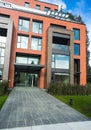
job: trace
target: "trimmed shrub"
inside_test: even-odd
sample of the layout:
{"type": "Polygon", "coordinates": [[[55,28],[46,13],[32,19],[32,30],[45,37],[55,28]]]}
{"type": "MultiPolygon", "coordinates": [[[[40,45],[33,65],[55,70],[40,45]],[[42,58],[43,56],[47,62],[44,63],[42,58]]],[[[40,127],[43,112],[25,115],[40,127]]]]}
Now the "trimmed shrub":
{"type": "Polygon", "coordinates": [[[50,84],[48,89],[48,93],[50,93],[56,95],[91,95],[91,85],[85,85],[87,86],[75,84],[75,85],[66,84],[61,82],[54,82],[56,83],[53,82],[51,83],[50,84]]]}
{"type": "Polygon", "coordinates": [[[2,80],[4,81],[0,82],[0,95],[5,94],[7,92],[8,86],[8,81],[6,80],[2,80]]]}

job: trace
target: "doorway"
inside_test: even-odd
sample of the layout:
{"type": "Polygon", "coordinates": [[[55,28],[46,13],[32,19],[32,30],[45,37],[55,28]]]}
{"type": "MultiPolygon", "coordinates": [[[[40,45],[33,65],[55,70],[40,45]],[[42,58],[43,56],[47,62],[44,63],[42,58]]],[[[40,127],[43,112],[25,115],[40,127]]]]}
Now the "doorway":
{"type": "Polygon", "coordinates": [[[19,72],[15,72],[15,86],[19,86],[32,87],[37,87],[38,85],[38,74],[34,73],[29,73],[19,72]]]}

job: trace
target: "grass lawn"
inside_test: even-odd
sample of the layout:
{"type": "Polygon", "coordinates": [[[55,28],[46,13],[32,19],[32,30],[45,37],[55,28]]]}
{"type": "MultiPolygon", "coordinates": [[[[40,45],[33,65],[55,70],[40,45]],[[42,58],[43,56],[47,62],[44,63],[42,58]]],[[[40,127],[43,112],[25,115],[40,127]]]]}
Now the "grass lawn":
{"type": "Polygon", "coordinates": [[[72,98],[73,99],[73,103],[72,107],[74,108],[85,115],[91,118],[91,96],[55,96],[56,98],[64,102],[69,105],[69,99],[72,98]]]}
{"type": "Polygon", "coordinates": [[[6,100],[8,96],[7,94],[5,95],[0,96],[0,109],[1,109],[6,100]]]}

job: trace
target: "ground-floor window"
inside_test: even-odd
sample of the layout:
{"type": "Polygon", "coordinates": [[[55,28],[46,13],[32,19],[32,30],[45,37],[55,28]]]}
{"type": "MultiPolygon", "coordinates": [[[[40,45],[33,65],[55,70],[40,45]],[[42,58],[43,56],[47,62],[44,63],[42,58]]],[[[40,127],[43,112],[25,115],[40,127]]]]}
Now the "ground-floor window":
{"type": "Polygon", "coordinates": [[[69,83],[69,78],[70,80],[69,75],[70,74],[60,73],[52,73],[52,81],[54,82],[58,82],[67,83],[65,84],[69,83]]]}

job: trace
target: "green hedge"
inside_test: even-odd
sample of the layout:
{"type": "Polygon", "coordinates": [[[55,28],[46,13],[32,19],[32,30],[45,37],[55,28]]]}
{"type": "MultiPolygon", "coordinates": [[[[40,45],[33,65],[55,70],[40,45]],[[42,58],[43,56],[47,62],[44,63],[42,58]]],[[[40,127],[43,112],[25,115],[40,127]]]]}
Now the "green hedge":
{"type": "Polygon", "coordinates": [[[59,82],[52,83],[54,82],[50,83],[50,84],[47,91],[49,91],[47,92],[52,94],[59,95],[91,95],[91,84],[85,85],[87,86],[79,85],[75,84],[75,85],[66,84],[59,82]]]}
{"type": "Polygon", "coordinates": [[[6,80],[2,80],[4,81],[0,82],[0,95],[2,95],[6,93],[8,89],[8,81],[6,80]]]}

